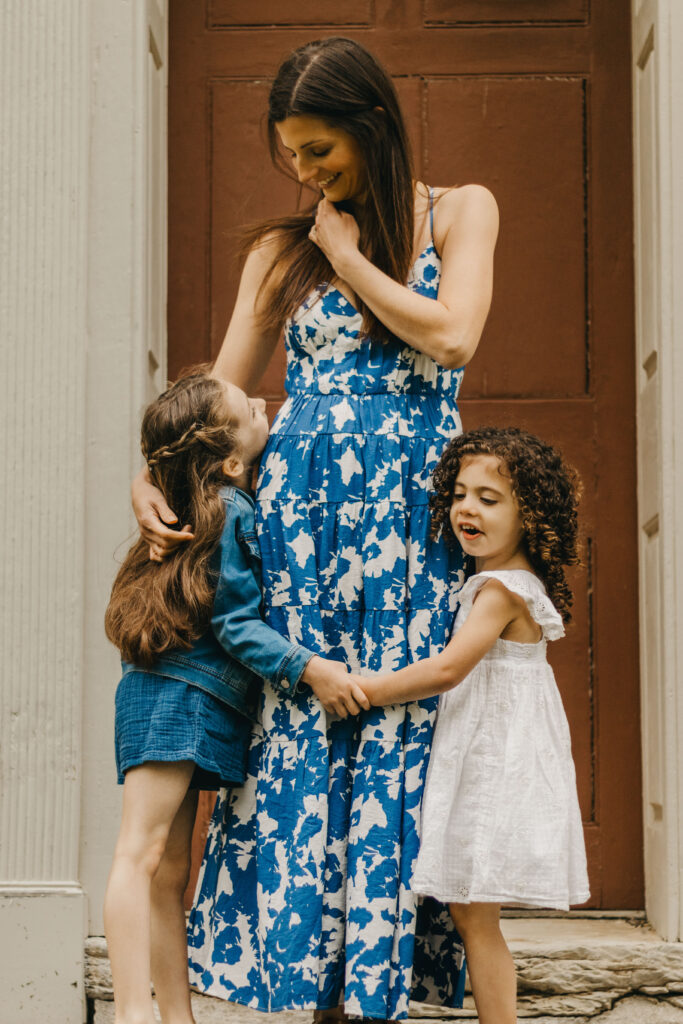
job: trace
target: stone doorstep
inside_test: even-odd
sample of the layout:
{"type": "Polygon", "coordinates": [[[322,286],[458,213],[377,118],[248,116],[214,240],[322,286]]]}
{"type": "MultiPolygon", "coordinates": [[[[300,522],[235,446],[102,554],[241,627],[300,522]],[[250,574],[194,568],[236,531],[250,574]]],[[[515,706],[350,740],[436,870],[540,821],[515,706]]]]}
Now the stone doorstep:
{"type": "MultiPolygon", "coordinates": [[[[672,1021],[683,1021],[683,943],[666,943],[640,918],[571,918],[522,916],[503,918],[502,928],[516,964],[518,983],[518,1017],[523,1018],[564,1018],[566,1024],[603,1014],[627,997],[636,995],[655,1006],[658,999],[671,1005],[672,1021]]],[[[111,979],[105,939],[94,937],[86,941],[86,992],[90,999],[107,1001],[112,999],[111,979]]],[[[425,1019],[472,1020],[477,1019],[470,996],[462,1010],[453,1010],[422,1004],[411,1004],[411,1017],[425,1019]]],[[[285,1016],[308,1021],[307,1015],[293,1014],[278,1015],[278,1020],[285,1024],[285,1016]]],[[[205,1003],[208,1014],[210,1004],[222,1006],[225,1020],[227,1006],[212,998],[205,1003]]],[[[237,1014],[234,1024],[246,1022],[249,1011],[237,1014]]],[[[197,1017],[198,1021],[219,1019],[212,1015],[197,1017]]],[[[256,1013],[253,1024],[263,1017],[256,1013]]],[[[196,996],[202,1003],[208,998],[196,996]]]]}

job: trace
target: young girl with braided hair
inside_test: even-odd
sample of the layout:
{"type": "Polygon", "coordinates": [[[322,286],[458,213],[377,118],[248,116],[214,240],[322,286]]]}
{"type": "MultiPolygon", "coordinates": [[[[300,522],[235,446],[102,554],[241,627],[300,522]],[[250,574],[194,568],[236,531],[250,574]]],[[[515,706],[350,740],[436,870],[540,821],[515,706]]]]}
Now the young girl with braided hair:
{"type": "Polygon", "coordinates": [[[562,637],[572,598],[563,567],[577,563],[577,476],[557,451],[530,434],[516,429],[483,428],[465,433],[450,443],[433,473],[432,534],[459,544],[474,570],[460,592],[453,637],[441,653],[391,673],[358,679],[373,705],[400,703],[441,695],[422,807],[421,844],[411,890],[445,903],[463,940],[480,1024],[516,1024],[515,968],[499,927],[500,907],[509,903],[566,910],[589,899],[584,842],[567,719],[546,653],[546,641],[562,637]]]}
{"type": "Polygon", "coordinates": [[[278,634],[261,617],[260,555],[254,525],[254,504],[248,492],[254,467],[269,435],[264,400],[248,398],[238,386],[213,378],[201,367],[168,388],[145,412],[141,429],[142,450],[152,479],[182,520],[190,539],[162,562],[150,561],[148,544],[139,538],[128,553],[115,580],[105,620],[106,634],[122,653],[124,672],[116,693],[116,757],[119,782],[124,784],[122,820],[105,898],[105,926],[113,977],[117,1024],[151,1024],[155,1019],[150,991],[150,971],[163,1021],[192,1024],[183,897],[188,879],[191,843],[198,790],[240,785],[245,781],[247,752],[263,679],[287,695],[309,685],[325,707],[342,717],[370,704],[341,663],[321,658],[278,634]]]}

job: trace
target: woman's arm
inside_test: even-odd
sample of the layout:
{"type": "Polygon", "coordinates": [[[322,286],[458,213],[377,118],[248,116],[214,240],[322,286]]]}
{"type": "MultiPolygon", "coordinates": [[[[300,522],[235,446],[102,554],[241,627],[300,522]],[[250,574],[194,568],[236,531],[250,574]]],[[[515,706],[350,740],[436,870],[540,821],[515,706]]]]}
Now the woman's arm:
{"type": "MultiPolygon", "coordinates": [[[[259,324],[258,315],[263,303],[268,301],[269,291],[267,287],[261,290],[264,278],[275,255],[275,240],[271,235],[253,247],[245,262],[236,301],[227,331],[213,369],[214,375],[233,382],[248,392],[255,388],[263,374],[277,345],[279,330],[264,333],[259,324]]],[[[190,526],[186,525],[180,530],[170,528],[177,523],[177,518],[151,480],[145,466],[133,480],[131,487],[132,504],[142,537],[150,544],[150,559],[161,562],[164,556],[181,544],[193,538],[190,526]]]]}
{"type": "Polygon", "coordinates": [[[463,366],[472,358],[478,344],[491,303],[493,276],[493,256],[498,230],[498,209],[492,194],[483,186],[469,185],[444,193],[436,205],[439,226],[438,235],[442,265],[437,301],[418,294],[390,278],[371,263],[358,249],[359,229],[353,217],[337,211],[333,204],[324,199],[319,204],[315,227],[311,237],[325,252],[338,276],[368,305],[384,325],[403,341],[433,358],[442,366],[452,368],[463,366]]]}
{"type": "Polygon", "coordinates": [[[490,580],[482,586],[466,621],[440,654],[415,663],[397,671],[368,678],[354,675],[353,680],[359,683],[374,706],[420,700],[440,694],[454,687],[466,677],[492,646],[506,628],[520,613],[519,601],[496,580],[490,580]]]}
{"type": "Polygon", "coordinates": [[[270,292],[268,286],[262,289],[264,279],[276,254],[276,240],[270,235],[254,246],[246,259],[242,273],[236,300],[228,327],[213,369],[214,375],[230,381],[249,393],[257,386],[273,354],[280,335],[279,327],[265,333],[259,323],[259,313],[268,301],[270,292]]]}

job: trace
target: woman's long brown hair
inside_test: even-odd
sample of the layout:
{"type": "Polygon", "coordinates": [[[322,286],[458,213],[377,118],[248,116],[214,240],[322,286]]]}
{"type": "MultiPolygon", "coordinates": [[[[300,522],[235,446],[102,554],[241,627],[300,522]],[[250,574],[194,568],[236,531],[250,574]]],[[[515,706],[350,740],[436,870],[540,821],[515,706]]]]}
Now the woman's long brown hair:
{"type": "MultiPolygon", "coordinates": [[[[364,160],[368,197],[362,209],[339,204],[357,217],[360,231],[360,251],[388,276],[404,285],[410,269],[414,236],[413,168],[410,145],[397,95],[390,77],[371,53],[355,41],[340,36],[311,42],[294,51],[281,65],[270,92],[268,115],[268,134],[272,163],[290,177],[296,179],[279,146],[276,124],[291,116],[305,115],[320,118],[350,134],[356,140],[364,160]]],[[[335,274],[323,251],[307,237],[315,218],[318,196],[309,209],[291,216],[267,220],[245,231],[243,255],[267,236],[274,241],[274,258],[262,285],[270,285],[268,301],[263,303],[260,318],[264,329],[280,328],[319,283],[333,281],[335,274]]],[[[362,301],[363,332],[386,340],[391,335],[362,301]]]]}
{"type": "Polygon", "coordinates": [[[147,408],[141,426],[141,446],[154,482],[182,524],[191,524],[194,539],[181,545],[160,563],[149,561],[149,546],[141,537],[129,551],[117,575],[105,617],[106,635],[119,649],[124,660],[149,669],[159,655],[173,649],[189,649],[209,626],[217,579],[210,562],[220,538],[226,516],[219,490],[226,482],[222,470],[224,460],[236,449],[235,432],[230,422],[224,385],[207,374],[208,367],[198,367],[174,384],[147,408]]]}

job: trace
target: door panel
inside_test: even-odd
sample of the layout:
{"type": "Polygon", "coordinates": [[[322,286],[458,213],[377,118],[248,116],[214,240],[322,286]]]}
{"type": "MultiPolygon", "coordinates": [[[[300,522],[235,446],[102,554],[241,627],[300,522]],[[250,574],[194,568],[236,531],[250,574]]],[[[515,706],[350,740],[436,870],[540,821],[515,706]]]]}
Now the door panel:
{"type": "Polygon", "coordinates": [[[502,227],[497,251],[494,302],[486,331],[486,357],[474,360],[467,372],[467,395],[582,396],[586,390],[586,262],[584,164],[585,93],[583,80],[540,77],[479,76],[426,81],[428,146],[427,180],[448,183],[456,174],[458,183],[477,182],[489,186],[498,200],[502,227]],[[520,345],[536,355],[533,361],[514,359],[511,352],[520,345]]]}
{"type": "MultiPolygon", "coordinates": [[[[502,213],[493,306],[479,349],[465,374],[462,407],[465,428],[485,423],[521,425],[560,445],[583,476],[583,565],[572,573],[575,620],[551,655],[570,722],[588,851],[593,908],[638,908],[643,906],[638,677],[632,244],[632,209],[629,0],[448,0],[354,0],[347,4],[256,1],[247,8],[223,0],[171,1],[169,211],[169,360],[171,375],[188,363],[215,357],[228,322],[238,283],[236,252],[241,225],[295,208],[298,188],[269,165],[263,121],[268,91],[276,66],[291,49],[323,34],[347,34],[367,45],[392,72],[406,114],[419,178],[437,186],[481,182],[495,193],[502,213]]],[[[281,345],[260,385],[272,415],[282,400],[285,356],[281,345]]],[[[201,855],[199,824],[195,854],[201,855]]]]}

